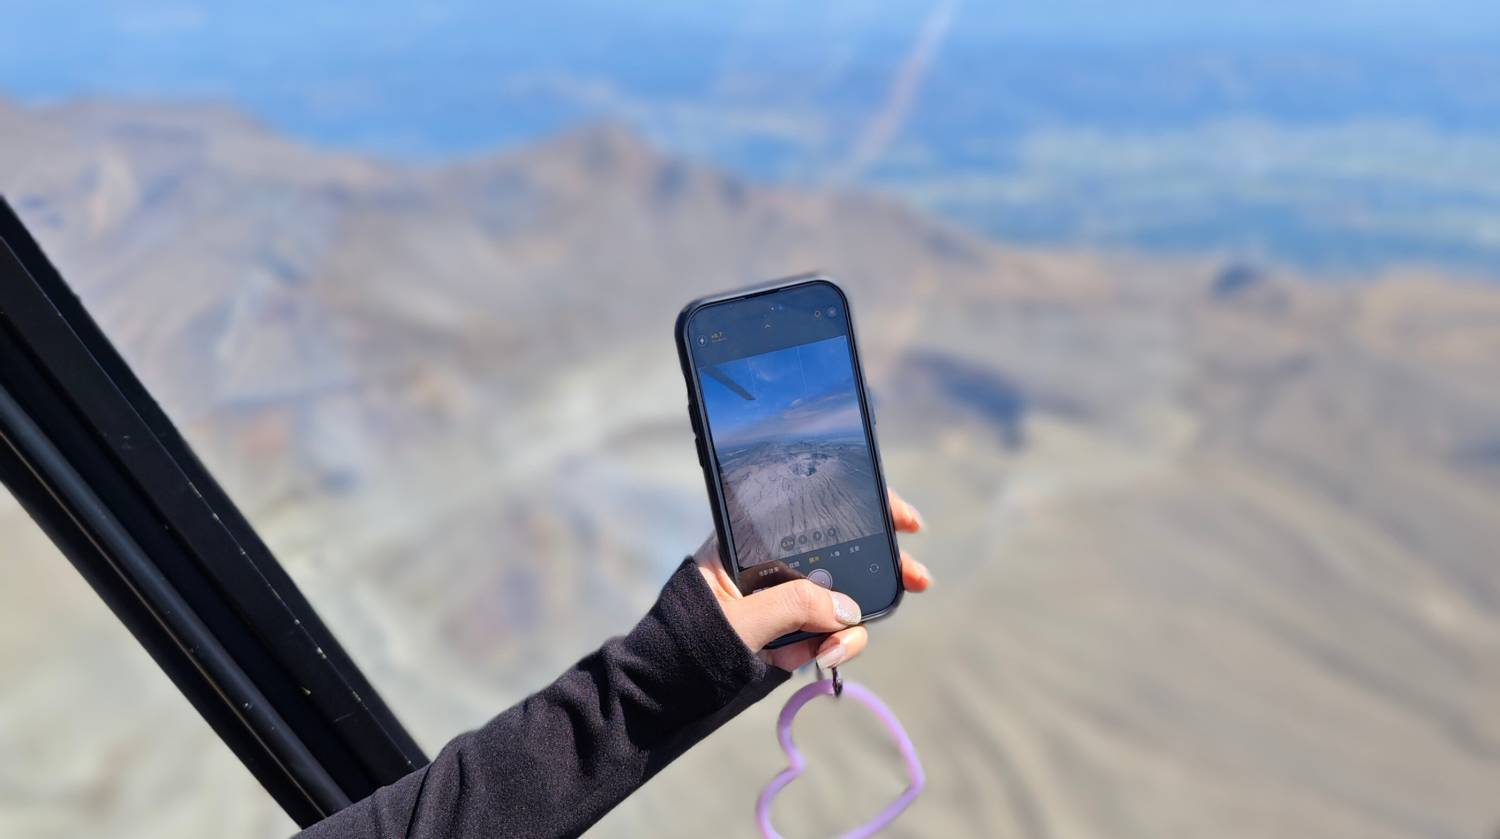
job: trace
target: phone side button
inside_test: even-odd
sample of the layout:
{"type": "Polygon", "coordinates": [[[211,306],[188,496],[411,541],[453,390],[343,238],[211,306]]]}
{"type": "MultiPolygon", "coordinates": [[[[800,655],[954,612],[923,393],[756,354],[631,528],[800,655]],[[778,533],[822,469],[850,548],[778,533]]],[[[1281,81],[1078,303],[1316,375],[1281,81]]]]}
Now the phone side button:
{"type": "Polygon", "coordinates": [[[706,460],[705,449],[701,438],[696,436],[695,437],[695,449],[697,454],[697,458],[701,468],[706,468],[706,460]]]}

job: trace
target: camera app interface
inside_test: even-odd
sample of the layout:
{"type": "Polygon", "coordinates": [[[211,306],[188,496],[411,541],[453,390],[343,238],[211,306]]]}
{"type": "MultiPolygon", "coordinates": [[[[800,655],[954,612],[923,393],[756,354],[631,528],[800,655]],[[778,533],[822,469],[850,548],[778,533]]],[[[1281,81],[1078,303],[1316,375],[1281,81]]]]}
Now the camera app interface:
{"type": "Polygon", "coordinates": [[[696,337],[695,358],[710,439],[724,490],[735,562],[766,585],[794,576],[806,576],[831,587],[834,575],[859,574],[862,589],[871,586],[890,560],[880,486],[861,410],[845,316],[832,293],[795,304],[762,304],[712,323],[696,337]]]}

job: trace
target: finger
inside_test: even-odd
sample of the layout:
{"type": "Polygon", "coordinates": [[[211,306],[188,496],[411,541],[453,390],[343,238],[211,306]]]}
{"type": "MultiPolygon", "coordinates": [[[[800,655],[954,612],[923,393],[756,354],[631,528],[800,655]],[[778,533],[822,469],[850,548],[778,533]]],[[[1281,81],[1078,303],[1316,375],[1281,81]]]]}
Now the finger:
{"type": "Polygon", "coordinates": [[[697,564],[702,565],[719,562],[719,553],[717,535],[711,533],[708,537],[693,554],[693,558],[697,564]]]}
{"type": "Polygon", "coordinates": [[[749,648],[757,651],[771,641],[790,632],[799,631],[827,633],[858,624],[862,618],[858,604],[847,595],[825,589],[805,578],[762,589],[742,599],[724,604],[726,616],[749,648]]]}
{"type": "Polygon", "coordinates": [[[906,590],[913,592],[921,592],[927,590],[932,584],[932,577],[928,568],[922,562],[915,560],[907,551],[901,550],[901,566],[903,582],[906,590]]]}
{"type": "Polygon", "coordinates": [[[698,566],[708,572],[721,590],[732,593],[738,593],[738,587],[727,571],[720,557],[719,543],[716,534],[709,536],[694,554],[693,559],[698,566]]]}
{"type": "Polygon", "coordinates": [[[919,511],[893,490],[887,490],[894,524],[898,532],[916,533],[925,529],[925,524],[919,511]]]}
{"type": "Polygon", "coordinates": [[[819,666],[826,669],[846,663],[863,651],[868,641],[868,632],[864,626],[858,626],[843,630],[830,635],[820,644],[815,660],[819,666]]]}
{"type": "Polygon", "coordinates": [[[812,638],[797,642],[772,650],[765,651],[764,656],[769,663],[788,671],[793,671],[812,661],[823,638],[812,638]]]}

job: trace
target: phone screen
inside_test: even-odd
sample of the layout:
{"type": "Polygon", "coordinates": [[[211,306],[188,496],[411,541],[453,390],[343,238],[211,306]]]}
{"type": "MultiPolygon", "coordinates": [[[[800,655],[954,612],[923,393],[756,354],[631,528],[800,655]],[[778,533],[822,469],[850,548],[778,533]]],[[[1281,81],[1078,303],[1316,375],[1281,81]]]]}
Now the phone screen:
{"type": "Polygon", "coordinates": [[[885,501],[842,295],[830,285],[820,282],[709,307],[693,317],[688,334],[706,421],[706,435],[725,503],[731,555],[740,572],[741,587],[747,591],[801,576],[850,594],[867,610],[883,608],[895,597],[895,570],[885,501]]]}

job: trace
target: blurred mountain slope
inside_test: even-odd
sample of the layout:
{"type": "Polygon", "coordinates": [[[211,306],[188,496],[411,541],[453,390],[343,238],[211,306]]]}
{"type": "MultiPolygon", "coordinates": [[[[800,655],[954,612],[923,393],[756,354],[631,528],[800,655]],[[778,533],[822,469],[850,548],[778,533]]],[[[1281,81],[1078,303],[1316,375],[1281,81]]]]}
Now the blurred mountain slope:
{"type": "MultiPolygon", "coordinates": [[[[604,636],[628,628],[673,566],[709,529],[669,327],[682,302],[703,292],[822,266],[845,281],[854,295],[890,479],[924,508],[933,532],[908,544],[935,568],[940,587],[875,629],[875,648],[850,671],[900,709],[928,763],[931,788],[893,835],[1228,836],[1479,836],[1500,824],[1500,517],[1500,290],[1415,272],[1350,287],[1315,286],[1273,266],[1238,272],[1210,261],[1008,248],[867,194],[773,188],[659,153],[616,125],[591,125],[516,151],[439,165],[402,165],[300,146],[227,109],[89,101],[28,108],[0,103],[0,189],[427,748],[523,696],[604,636]]],[[[81,812],[108,835],[276,835],[288,828],[196,721],[162,734],[190,713],[34,534],[26,534],[0,602],[0,666],[45,686],[0,698],[0,741],[25,771],[0,769],[0,834],[71,835],[81,812]],[[89,688],[95,659],[116,685],[153,684],[123,707],[89,688]],[[45,635],[34,629],[62,603],[70,618],[45,635]],[[167,790],[251,789],[221,798],[167,790]]],[[[699,835],[707,823],[749,837],[748,800],[779,763],[768,703],[705,743],[603,822],[599,835],[699,835]]],[[[813,708],[798,733],[818,767],[778,805],[777,822],[801,835],[843,829],[900,787],[873,727],[830,708],[813,708]]],[[[8,504],[4,533],[31,526],[8,504]]]]}

